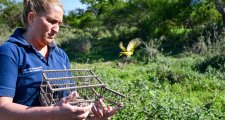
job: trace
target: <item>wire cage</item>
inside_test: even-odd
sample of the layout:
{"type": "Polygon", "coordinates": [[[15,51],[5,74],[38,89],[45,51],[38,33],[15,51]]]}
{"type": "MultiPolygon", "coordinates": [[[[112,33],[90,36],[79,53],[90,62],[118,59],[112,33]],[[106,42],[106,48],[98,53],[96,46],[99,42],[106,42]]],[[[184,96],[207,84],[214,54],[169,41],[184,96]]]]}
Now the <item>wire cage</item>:
{"type": "Polygon", "coordinates": [[[107,87],[100,79],[98,75],[94,74],[94,72],[90,69],[68,69],[66,70],[43,70],[42,72],[43,76],[43,80],[41,85],[40,88],[40,101],[41,105],[46,106],[50,106],[59,102],[61,98],[68,96],[71,92],[76,91],[78,92],[79,96],[79,97],[70,102],[71,105],[84,106],[86,106],[94,102],[97,98],[102,97],[107,105],[113,106],[120,105],[122,100],[125,96],[107,87]]]}

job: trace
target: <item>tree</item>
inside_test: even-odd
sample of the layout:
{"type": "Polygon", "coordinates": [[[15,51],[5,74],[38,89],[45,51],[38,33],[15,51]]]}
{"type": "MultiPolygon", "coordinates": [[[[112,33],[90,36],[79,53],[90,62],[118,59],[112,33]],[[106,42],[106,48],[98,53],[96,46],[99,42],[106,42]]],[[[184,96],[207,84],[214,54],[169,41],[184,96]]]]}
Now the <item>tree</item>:
{"type": "Polygon", "coordinates": [[[216,8],[221,15],[223,20],[223,26],[225,26],[225,4],[224,0],[213,0],[215,4],[216,8]]]}
{"type": "Polygon", "coordinates": [[[13,28],[17,26],[22,26],[21,17],[22,8],[22,4],[21,2],[19,3],[14,2],[16,1],[8,0],[0,0],[0,24],[4,24],[10,27],[11,28],[13,28]]]}

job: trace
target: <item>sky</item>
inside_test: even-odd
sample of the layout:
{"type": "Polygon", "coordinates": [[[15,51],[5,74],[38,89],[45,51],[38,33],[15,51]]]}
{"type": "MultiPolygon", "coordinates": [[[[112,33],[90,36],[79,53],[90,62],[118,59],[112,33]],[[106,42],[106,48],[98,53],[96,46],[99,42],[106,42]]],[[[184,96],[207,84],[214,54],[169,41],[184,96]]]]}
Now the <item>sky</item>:
{"type": "MultiPolygon", "coordinates": [[[[65,13],[67,15],[69,11],[74,10],[78,8],[86,8],[86,5],[81,4],[80,0],[61,0],[62,3],[64,7],[65,13]]],[[[15,0],[18,2],[22,2],[24,0],[15,0]]]]}
{"type": "Polygon", "coordinates": [[[66,13],[64,14],[66,14],[71,10],[75,10],[77,8],[85,8],[86,6],[87,5],[83,5],[80,1],[81,0],[61,0],[61,1],[64,6],[65,11],[66,13]]]}

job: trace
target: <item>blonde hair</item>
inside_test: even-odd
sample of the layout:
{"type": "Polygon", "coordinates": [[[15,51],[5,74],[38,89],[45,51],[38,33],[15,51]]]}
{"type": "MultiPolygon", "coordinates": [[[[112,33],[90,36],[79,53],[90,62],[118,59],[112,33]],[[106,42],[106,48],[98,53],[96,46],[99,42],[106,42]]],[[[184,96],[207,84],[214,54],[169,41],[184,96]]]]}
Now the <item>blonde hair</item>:
{"type": "Polygon", "coordinates": [[[51,5],[57,5],[61,7],[63,10],[63,6],[60,1],[61,0],[24,0],[23,3],[24,8],[23,10],[23,14],[22,21],[25,28],[26,29],[27,29],[28,21],[27,17],[28,17],[29,12],[33,12],[38,15],[41,15],[43,13],[48,13],[50,9],[51,5]]]}

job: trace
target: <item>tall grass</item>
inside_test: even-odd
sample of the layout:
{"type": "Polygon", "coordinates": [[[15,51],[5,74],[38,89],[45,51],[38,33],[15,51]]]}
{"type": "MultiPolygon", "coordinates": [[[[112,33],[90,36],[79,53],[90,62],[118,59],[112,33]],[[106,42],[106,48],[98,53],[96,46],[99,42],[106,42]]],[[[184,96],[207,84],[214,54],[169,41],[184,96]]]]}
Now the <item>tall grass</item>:
{"type": "Polygon", "coordinates": [[[90,68],[94,69],[97,74],[102,78],[104,83],[108,84],[111,88],[120,92],[127,96],[124,101],[125,107],[112,119],[117,119],[122,120],[126,119],[133,120],[156,119],[205,119],[225,119],[225,98],[224,94],[225,90],[225,82],[223,79],[219,79],[218,74],[206,73],[202,74],[195,70],[195,65],[203,59],[199,56],[194,57],[175,58],[171,57],[160,57],[154,62],[146,64],[134,64],[130,63],[121,68],[114,62],[100,62],[92,64],[79,64],[75,62],[72,64],[74,68],[90,68]]]}

